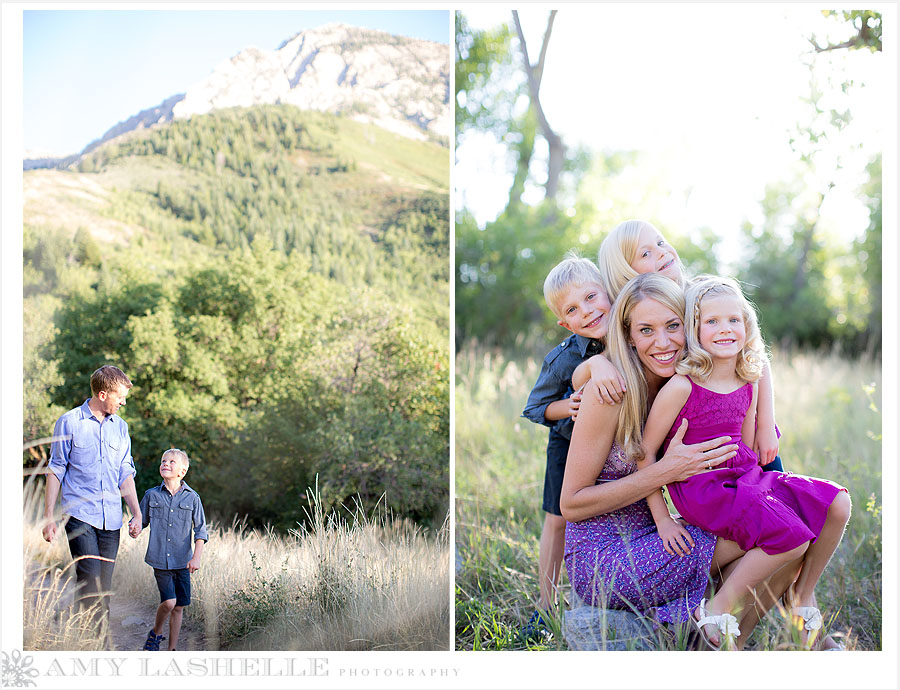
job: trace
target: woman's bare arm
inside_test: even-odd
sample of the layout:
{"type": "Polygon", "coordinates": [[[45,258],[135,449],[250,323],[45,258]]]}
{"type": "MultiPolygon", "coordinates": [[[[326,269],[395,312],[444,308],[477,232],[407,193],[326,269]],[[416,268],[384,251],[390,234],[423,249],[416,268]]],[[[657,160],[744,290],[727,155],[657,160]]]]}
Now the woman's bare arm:
{"type": "Polygon", "coordinates": [[[688,423],[683,423],[673,439],[665,456],[653,465],[615,481],[596,483],[613,443],[618,422],[619,405],[602,404],[597,393],[589,387],[585,392],[572,436],[561,493],[561,511],[566,520],[575,522],[619,509],[646,497],[667,483],[683,480],[706,469],[707,460],[714,466],[735,455],[737,445],[722,446],[730,437],[720,437],[707,442],[686,446],[681,442],[688,423]]]}
{"type": "Polygon", "coordinates": [[[623,508],[647,496],[670,482],[682,481],[707,469],[707,461],[714,467],[737,453],[737,445],[721,445],[731,440],[726,436],[687,446],[682,443],[687,426],[686,419],[673,438],[665,455],[651,466],[612,482],[596,483],[613,443],[619,419],[619,406],[603,404],[597,393],[589,387],[585,392],[572,435],[560,499],[561,514],[570,522],[575,522],[623,508]]]}

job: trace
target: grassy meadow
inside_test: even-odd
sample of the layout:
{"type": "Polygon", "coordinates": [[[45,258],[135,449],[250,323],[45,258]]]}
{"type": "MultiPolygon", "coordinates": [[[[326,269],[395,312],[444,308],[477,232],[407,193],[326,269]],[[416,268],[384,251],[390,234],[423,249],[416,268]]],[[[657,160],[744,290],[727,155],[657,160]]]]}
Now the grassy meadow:
{"type": "MultiPolygon", "coordinates": [[[[199,630],[206,650],[441,650],[449,648],[449,557],[447,524],[435,534],[427,534],[408,520],[394,519],[385,511],[365,513],[357,509],[325,513],[310,495],[309,528],[284,533],[211,523],[200,570],[192,575],[192,604],[185,612],[185,625],[199,630]]],[[[70,606],[73,569],[64,537],[49,545],[41,537],[42,494],[31,485],[26,492],[24,523],[24,648],[28,650],[102,650],[102,640],[70,606]]],[[[152,621],[159,599],[151,568],[143,562],[150,530],[145,530],[136,541],[128,537],[123,530],[113,582],[115,600],[146,621],[152,621]]]]}
{"type": "MultiPolygon", "coordinates": [[[[559,592],[560,611],[550,625],[553,635],[536,642],[524,642],[518,633],[533,612],[538,593],[538,542],[544,514],[541,509],[547,430],[519,416],[539,371],[540,357],[511,357],[470,347],[459,352],[456,363],[456,471],[456,649],[464,650],[568,649],[561,633],[562,612],[570,592],[564,571],[559,592]]],[[[841,544],[818,585],[817,598],[829,631],[853,650],[881,650],[882,579],[881,520],[881,377],[879,361],[847,360],[835,353],[775,353],[772,364],[776,396],[776,415],[781,432],[780,455],[787,471],[832,479],[850,488],[854,511],[841,544]]],[[[746,649],[754,650],[791,649],[793,644],[784,620],[773,611],[756,629],[746,649]]],[[[684,649],[684,637],[660,637],[660,649],[684,649]]]]}

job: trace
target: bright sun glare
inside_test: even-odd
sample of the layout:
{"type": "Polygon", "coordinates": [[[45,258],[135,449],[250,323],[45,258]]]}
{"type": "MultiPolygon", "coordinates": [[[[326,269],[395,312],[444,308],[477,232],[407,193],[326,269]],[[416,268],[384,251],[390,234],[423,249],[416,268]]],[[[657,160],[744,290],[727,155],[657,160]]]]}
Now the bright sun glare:
{"type": "MultiPolygon", "coordinates": [[[[662,211],[684,233],[706,226],[723,238],[721,259],[728,262],[735,258],[740,225],[746,220],[758,220],[765,186],[787,175],[798,157],[788,143],[798,124],[809,119],[810,106],[801,100],[809,91],[809,70],[799,56],[810,53],[809,34],[821,31],[825,20],[816,8],[767,6],[710,6],[609,5],[587,9],[567,7],[559,11],[553,27],[540,95],[549,122],[569,146],[582,144],[596,151],[639,150],[643,172],[664,189],[688,190],[662,211]]],[[[833,60],[844,60],[849,74],[867,85],[853,94],[851,131],[861,146],[850,151],[844,136],[823,153],[822,174],[836,182],[820,212],[823,232],[848,241],[860,235],[868,223],[868,212],[853,192],[864,179],[865,164],[882,146],[883,126],[877,96],[883,81],[882,67],[843,52],[833,60]]],[[[456,170],[457,206],[466,206],[481,225],[494,219],[506,203],[512,177],[506,149],[484,135],[473,133],[459,137],[456,170]]],[[[520,15],[532,62],[536,60],[546,23],[547,10],[525,10],[520,15]]],[[[512,19],[507,10],[477,8],[464,12],[471,26],[484,29],[512,19]]],[[[541,188],[533,187],[524,197],[527,202],[541,199],[541,188]]],[[[808,180],[811,188],[827,184],[826,180],[808,180]]]]}

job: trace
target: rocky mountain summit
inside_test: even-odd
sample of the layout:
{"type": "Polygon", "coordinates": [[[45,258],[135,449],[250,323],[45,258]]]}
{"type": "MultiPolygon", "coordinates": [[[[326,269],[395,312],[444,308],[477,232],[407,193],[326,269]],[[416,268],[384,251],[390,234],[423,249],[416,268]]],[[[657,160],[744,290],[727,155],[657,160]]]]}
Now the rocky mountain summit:
{"type": "MultiPolygon", "coordinates": [[[[275,50],[265,50],[251,46],[215,67],[208,77],[188,89],[115,125],[81,152],[85,154],[111,139],[128,132],[223,108],[267,104],[291,104],[301,108],[332,112],[370,123],[411,138],[448,140],[452,124],[449,75],[450,71],[449,49],[446,45],[342,24],[329,25],[299,32],[285,41],[275,50]]],[[[25,160],[25,169],[69,164],[79,157],[75,155],[62,159],[25,160]]]]}

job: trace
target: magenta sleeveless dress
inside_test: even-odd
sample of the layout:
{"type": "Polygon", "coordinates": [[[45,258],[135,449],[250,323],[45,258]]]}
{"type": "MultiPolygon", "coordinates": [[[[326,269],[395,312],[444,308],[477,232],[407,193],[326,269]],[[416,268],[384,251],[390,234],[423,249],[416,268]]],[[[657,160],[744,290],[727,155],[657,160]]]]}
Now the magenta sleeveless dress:
{"type": "Polygon", "coordinates": [[[783,553],[817,538],[825,522],[828,509],[838,492],[847,490],[831,481],[784,472],[762,472],[757,455],[741,441],[741,428],[752,398],[752,385],[748,384],[728,394],[717,393],[699,385],[688,377],[692,390],[664,442],[664,452],[684,418],[690,421],[683,443],[692,444],[727,435],[739,446],[737,455],[712,470],[698,474],[685,481],[667,485],[672,501],[685,521],[735,542],[746,551],[758,546],[769,554],[783,553]]]}
{"type": "MultiPolygon", "coordinates": [[[[680,557],[666,553],[645,498],[616,511],[566,525],[565,560],[568,577],[574,591],[587,604],[601,608],[627,610],[644,615],[651,615],[659,622],[674,623],[687,621],[705,595],[716,537],[692,525],[686,525],[695,545],[688,556],[680,557]]],[[[636,463],[628,460],[620,447],[614,443],[597,482],[615,481],[636,471],[636,463]]]]}

